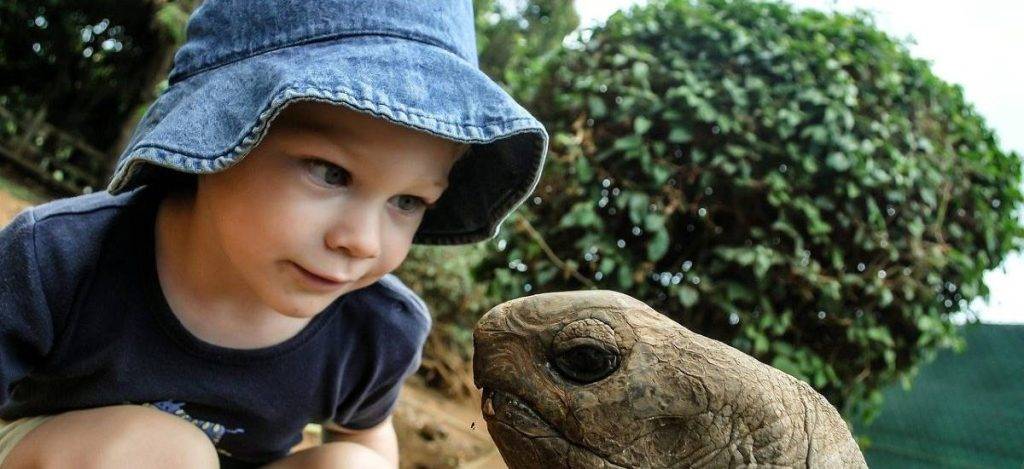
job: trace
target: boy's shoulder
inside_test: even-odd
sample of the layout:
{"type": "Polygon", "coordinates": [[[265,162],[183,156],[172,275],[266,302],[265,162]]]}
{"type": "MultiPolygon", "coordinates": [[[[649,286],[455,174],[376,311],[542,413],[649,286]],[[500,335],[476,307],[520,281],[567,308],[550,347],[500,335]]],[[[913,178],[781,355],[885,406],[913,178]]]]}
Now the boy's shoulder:
{"type": "Polygon", "coordinates": [[[106,191],[55,200],[27,209],[32,221],[32,235],[37,258],[51,260],[50,264],[57,262],[63,263],[63,267],[54,267],[61,271],[73,266],[81,267],[96,260],[120,220],[125,219],[126,209],[139,201],[142,189],[112,196],[106,191]]]}
{"type": "Polygon", "coordinates": [[[112,195],[106,191],[53,200],[27,209],[32,213],[36,224],[55,218],[66,217],[78,217],[96,214],[102,217],[104,213],[112,214],[129,205],[136,198],[140,190],[136,190],[116,195],[112,195]]]}
{"type": "Polygon", "coordinates": [[[380,294],[400,303],[412,313],[422,316],[429,321],[430,317],[429,311],[425,302],[396,276],[392,274],[385,275],[377,282],[368,287],[375,290],[380,294]]]}
{"type": "Polygon", "coordinates": [[[20,272],[24,274],[23,288],[32,291],[58,321],[62,321],[70,311],[79,288],[89,284],[107,246],[124,247],[125,241],[133,238],[132,234],[127,232],[122,240],[111,240],[119,220],[139,194],[137,190],[115,196],[101,192],[55,200],[26,209],[16,217],[0,235],[0,247],[5,247],[0,264],[0,276],[5,275],[10,278],[20,272]]]}
{"type": "Polygon", "coordinates": [[[421,347],[431,327],[432,319],[426,303],[397,277],[392,274],[387,274],[373,284],[347,294],[343,306],[346,315],[353,319],[357,316],[366,322],[366,329],[375,330],[392,337],[397,333],[401,334],[417,347],[421,347]]]}
{"type": "MultiPolygon", "coordinates": [[[[361,309],[374,310],[386,310],[392,313],[382,316],[406,322],[413,319],[429,328],[431,317],[427,306],[424,301],[397,277],[392,274],[387,274],[375,283],[356,291],[349,293],[346,303],[361,309]]],[[[380,319],[379,315],[374,319],[380,319]]]]}

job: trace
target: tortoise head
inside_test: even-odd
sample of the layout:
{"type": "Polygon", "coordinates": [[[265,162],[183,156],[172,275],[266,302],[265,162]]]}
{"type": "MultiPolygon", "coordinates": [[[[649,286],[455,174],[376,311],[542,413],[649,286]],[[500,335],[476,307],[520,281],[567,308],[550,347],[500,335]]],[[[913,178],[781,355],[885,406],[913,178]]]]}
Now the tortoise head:
{"type": "Polygon", "coordinates": [[[474,381],[483,391],[482,409],[490,434],[511,469],[539,467],[643,467],[734,466],[757,463],[799,467],[818,460],[826,464],[834,459],[818,459],[816,448],[843,447],[840,461],[864,462],[841,418],[827,402],[805,384],[726,345],[691,332],[632,297],[612,291],[583,291],[540,294],[497,305],[481,318],[474,333],[474,381]],[[825,434],[816,443],[810,433],[825,434]]]}
{"type": "MultiPolygon", "coordinates": [[[[660,357],[651,343],[669,339],[665,329],[677,325],[632,297],[609,291],[592,291],[542,294],[514,300],[495,307],[480,320],[474,334],[474,380],[484,390],[483,411],[490,432],[510,467],[571,466],[570,460],[582,467],[601,467],[609,463],[616,465],[647,465],[644,461],[636,461],[631,448],[651,459],[668,457],[656,454],[654,447],[678,447],[665,432],[657,431],[672,421],[682,387],[675,383],[679,377],[665,377],[665,366],[672,366],[673,360],[660,357]]],[[[704,387],[696,386],[686,400],[693,403],[695,412],[704,400],[704,387]]]]}

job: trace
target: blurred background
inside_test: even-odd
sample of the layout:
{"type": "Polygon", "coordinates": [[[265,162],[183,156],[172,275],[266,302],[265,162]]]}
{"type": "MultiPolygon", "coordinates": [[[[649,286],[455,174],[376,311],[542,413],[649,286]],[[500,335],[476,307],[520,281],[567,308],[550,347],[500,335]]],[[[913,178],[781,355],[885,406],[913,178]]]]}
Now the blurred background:
{"type": "MultiPolygon", "coordinates": [[[[416,248],[398,274],[430,303],[436,320],[419,375],[408,386],[397,416],[405,467],[501,467],[480,422],[470,368],[472,327],[483,312],[501,301],[538,292],[593,288],[619,290],[641,299],[689,328],[732,345],[814,386],[842,411],[874,467],[1022,467],[1024,460],[1024,221],[1020,154],[1024,151],[1024,67],[1013,56],[1024,44],[1024,3],[994,0],[970,2],[850,0],[734,1],[475,0],[481,68],[543,121],[553,137],[545,174],[534,195],[506,222],[497,240],[466,248],[416,248]]],[[[37,0],[0,2],[0,225],[28,205],[103,189],[117,156],[141,114],[160,92],[189,15],[201,0],[37,0]]]]}

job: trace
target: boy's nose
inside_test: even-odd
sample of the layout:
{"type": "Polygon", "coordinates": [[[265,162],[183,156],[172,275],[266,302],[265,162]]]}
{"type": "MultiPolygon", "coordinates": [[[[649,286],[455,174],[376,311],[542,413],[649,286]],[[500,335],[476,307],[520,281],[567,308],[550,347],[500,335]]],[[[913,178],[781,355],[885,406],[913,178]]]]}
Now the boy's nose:
{"type": "Polygon", "coordinates": [[[325,243],[329,249],[343,252],[353,258],[376,258],[380,253],[380,220],[373,210],[349,210],[341,215],[325,236],[325,243]]]}

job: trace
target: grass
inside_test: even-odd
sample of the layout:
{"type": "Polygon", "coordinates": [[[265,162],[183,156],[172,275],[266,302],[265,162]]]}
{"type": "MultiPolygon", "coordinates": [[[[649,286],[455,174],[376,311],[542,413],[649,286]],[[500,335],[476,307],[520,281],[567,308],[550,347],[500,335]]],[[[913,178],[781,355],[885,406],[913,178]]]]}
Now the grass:
{"type": "Polygon", "coordinates": [[[14,198],[34,204],[42,203],[47,200],[45,197],[41,196],[29,189],[0,174],[0,190],[5,192],[14,198]]]}

